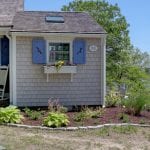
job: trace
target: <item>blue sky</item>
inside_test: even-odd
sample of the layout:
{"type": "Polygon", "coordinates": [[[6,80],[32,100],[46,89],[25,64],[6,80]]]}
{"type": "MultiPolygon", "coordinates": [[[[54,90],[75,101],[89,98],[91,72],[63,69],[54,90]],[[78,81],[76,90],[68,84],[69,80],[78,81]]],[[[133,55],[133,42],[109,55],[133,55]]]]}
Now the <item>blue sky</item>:
{"type": "MultiPolygon", "coordinates": [[[[142,51],[146,51],[150,53],[150,11],[150,0],[106,0],[109,2],[113,4],[118,3],[118,4],[121,9],[122,14],[126,17],[127,21],[130,25],[129,29],[130,31],[130,35],[132,44],[136,47],[140,48],[142,51]]],[[[25,0],[25,10],[32,10],[57,11],[61,10],[62,5],[63,6],[74,0],[25,0]]]]}

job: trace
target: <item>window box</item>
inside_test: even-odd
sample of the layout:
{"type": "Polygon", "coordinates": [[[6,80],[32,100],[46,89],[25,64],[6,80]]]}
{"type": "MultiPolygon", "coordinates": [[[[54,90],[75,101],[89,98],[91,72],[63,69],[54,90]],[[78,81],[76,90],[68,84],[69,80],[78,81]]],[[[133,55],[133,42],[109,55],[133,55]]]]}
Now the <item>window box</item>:
{"type": "Polygon", "coordinates": [[[76,66],[63,66],[60,68],[61,69],[57,71],[55,66],[44,66],[44,73],[49,74],[63,73],[61,74],[65,73],[64,74],[68,73],[73,74],[77,73],[77,69],[76,66]]]}
{"type": "Polygon", "coordinates": [[[47,83],[49,80],[49,74],[70,74],[71,76],[71,83],[73,80],[73,74],[77,73],[77,66],[63,66],[60,68],[61,69],[57,71],[55,66],[44,66],[44,73],[47,74],[47,83]]]}

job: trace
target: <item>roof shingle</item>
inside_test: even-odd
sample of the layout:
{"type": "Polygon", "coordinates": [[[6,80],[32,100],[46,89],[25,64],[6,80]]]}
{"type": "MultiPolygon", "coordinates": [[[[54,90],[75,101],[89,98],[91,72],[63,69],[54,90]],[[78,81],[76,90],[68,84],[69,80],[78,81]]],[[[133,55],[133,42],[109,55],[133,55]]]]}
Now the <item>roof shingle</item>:
{"type": "Polygon", "coordinates": [[[93,20],[93,19],[88,13],[82,12],[52,12],[34,11],[26,11],[22,12],[17,12],[13,20],[13,27],[12,31],[18,31],[24,32],[22,31],[29,32],[40,32],[59,33],[106,33],[104,29],[97,23],[93,20]],[[64,23],[56,23],[46,22],[45,19],[46,16],[63,16],[65,21],[64,23]]]}

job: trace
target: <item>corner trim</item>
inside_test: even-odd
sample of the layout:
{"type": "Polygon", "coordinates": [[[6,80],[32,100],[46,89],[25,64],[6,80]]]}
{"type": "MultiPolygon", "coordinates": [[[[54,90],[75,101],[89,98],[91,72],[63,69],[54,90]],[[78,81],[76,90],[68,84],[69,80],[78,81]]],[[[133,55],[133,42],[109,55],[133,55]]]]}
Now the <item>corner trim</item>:
{"type": "Polygon", "coordinates": [[[13,35],[12,38],[12,54],[11,52],[12,58],[12,65],[10,66],[12,66],[11,70],[12,68],[11,72],[12,70],[12,85],[13,83],[12,88],[12,92],[13,94],[12,99],[13,105],[17,105],[17,101],[16,90],[16,36],[13,35]]]}
{"type": "Polygon", "coordinates": [[[101,76],[101,84],[102,94],[101,92],[102,96],[101,94],[102,99],[102,103],[103,109],[105,107],[105,103],[106,91],[106,37],[102,37],[104,38],[101,38],[101,54],[103,59],[102,62],[102,66],[101,64],[102,68],[101,71],[102,69],[101,76]]]}

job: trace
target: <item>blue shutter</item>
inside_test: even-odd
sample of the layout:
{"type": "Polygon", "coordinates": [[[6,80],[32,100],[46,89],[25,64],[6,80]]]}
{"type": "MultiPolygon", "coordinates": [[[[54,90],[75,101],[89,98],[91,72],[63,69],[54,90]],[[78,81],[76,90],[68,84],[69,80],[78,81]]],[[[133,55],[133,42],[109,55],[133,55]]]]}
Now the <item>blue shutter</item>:
{"type": "Polygon", "coordinates": [[[32,59],[33,63],[38,64],[46,64],[46,41],[43,39],[34,39],[32,42],[32,59]]]}
{"type": "Polygon", "coordinates": [[[1,39],[1,65],[6,65],[6,67],[9,63],[9,40],[8,39],[4,37],[4,38],[1,39]]]}
{"type": "Polygon", "coordinates": [[[76,39],[75,41],[74,39],[73,46],[73,63],[76,64],[85,64],[86,62],[86,44],[84,40],[76,39]]]}

